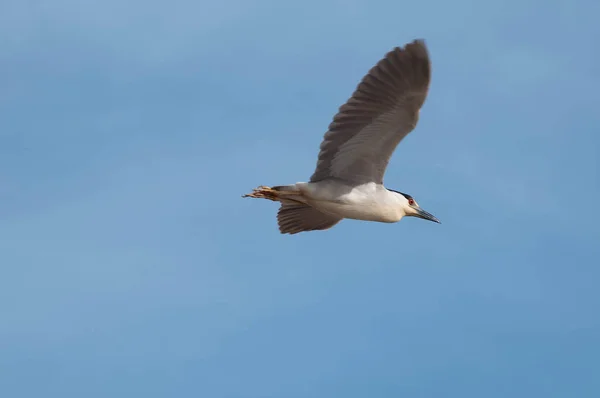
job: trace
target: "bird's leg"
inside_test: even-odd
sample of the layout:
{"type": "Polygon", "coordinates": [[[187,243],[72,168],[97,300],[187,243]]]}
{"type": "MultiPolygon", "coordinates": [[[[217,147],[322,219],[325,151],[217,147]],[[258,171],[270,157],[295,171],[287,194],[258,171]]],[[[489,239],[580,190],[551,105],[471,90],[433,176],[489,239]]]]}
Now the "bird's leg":
{"type": "Polygon", "coordinates": [[[269,187],[265,186],[260,186],[256,188],[250,193],[242,196],[244,198],[248,197],[255,198],[261,198],[270,200],[275,201],[279,201],[278,198],[278,192],[275,190],[269,187]]]}
{"type": "Polygon", "coordinates": [[[296,189],[292,188],[292,186],[277,186],[275,187],[259,186],[250,193],[242,196],[243,198],[247,197],[267,199],[273,201],[277,201],[288,200],[301,203],[304,202],[300,199],[301,193],[296,189]]]}

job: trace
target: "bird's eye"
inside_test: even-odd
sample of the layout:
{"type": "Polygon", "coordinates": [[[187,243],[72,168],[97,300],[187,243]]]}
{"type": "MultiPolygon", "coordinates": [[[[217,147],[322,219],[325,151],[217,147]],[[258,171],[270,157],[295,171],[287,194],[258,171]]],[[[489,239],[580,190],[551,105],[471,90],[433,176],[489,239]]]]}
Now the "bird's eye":
{"type": "Polygon", "coordinates": [[[408,202],[409,202],[409,206],[410,204],[411,206],[415,204],[415,203],[414,199],[410,198],[408,202]]]}

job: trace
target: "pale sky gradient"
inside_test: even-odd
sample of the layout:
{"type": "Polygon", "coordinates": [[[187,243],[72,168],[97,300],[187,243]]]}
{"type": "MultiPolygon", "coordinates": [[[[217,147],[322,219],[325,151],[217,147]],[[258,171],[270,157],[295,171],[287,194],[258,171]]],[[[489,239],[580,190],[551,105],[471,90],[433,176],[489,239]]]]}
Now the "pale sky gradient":
{"type": "Polygon", "coordinates": [[[317,398],[322,397],[593,398],[600,397],[600,209],[600,110],[600,56],[598,50],[600,3],[593,1],[359,1],[153,1],[79,0],[34,1],[3,0],[0,9],[0,397],[88,397],[317,398]],[[308,180],[314,169],[318,147],[331,118],[369,68],[392,47],[425,37],[433,60],[432,86],[417,129],[400,145],[387,171],[386,186],[408,193],[443,222],[439,225],[414,218],[388,225],[345,220],[329,231],[286,236],[277,232],[275,203],[240,198],[257,185],[276,185],[308,180]]]}

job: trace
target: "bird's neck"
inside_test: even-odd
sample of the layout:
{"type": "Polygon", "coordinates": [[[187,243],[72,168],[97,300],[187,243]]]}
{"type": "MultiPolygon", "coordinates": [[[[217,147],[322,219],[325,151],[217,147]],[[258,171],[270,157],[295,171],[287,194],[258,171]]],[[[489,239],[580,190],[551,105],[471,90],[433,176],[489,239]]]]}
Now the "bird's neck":
{"type": "Polygon", "coordinates": [[[404,196],[398,193],[393,191],[387,190],[385,197],[385,202],[384,207],[387,214],[386,217],[392,222],[396,222],[403,218],[406,214],[404,210],[405,205],[407,200],[404,196]]]}

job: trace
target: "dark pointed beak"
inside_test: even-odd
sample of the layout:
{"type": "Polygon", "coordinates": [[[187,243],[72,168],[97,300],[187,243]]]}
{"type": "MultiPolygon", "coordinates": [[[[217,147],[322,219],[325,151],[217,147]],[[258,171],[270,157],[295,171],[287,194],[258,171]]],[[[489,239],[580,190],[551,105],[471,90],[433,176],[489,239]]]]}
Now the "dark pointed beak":
{"type": "Polygon", "coordinates": [[[436,217],[429,213],[419,208],[414,208],[417,212],[416,216],[420,218],[438,223],[442,224],[441,223],[436,217]]]}

